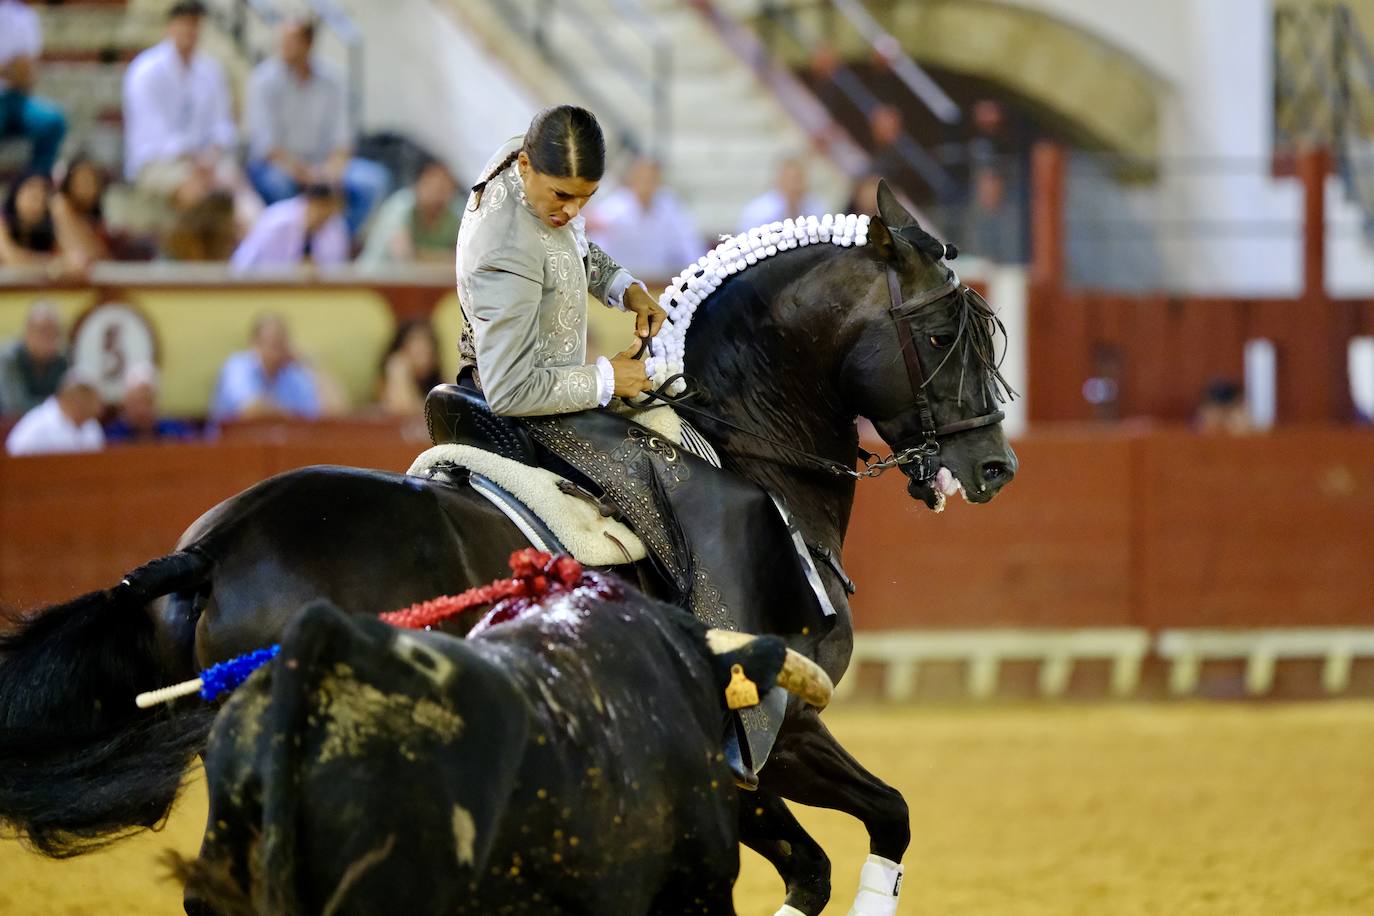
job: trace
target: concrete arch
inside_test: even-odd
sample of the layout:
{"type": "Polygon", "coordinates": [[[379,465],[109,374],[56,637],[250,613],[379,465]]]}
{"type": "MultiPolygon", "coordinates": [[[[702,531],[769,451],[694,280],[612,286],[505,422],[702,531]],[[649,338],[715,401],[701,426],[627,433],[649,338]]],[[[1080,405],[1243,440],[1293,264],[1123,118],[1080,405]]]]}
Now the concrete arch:
{"type": "Polygon", "coordinates": [[[870,7],[917,62],[991,80],[1040,105],[1092,145],[1125,155],[1157,156],[1162,105],[1170,87],[1169,82],[1134,55],[1106,39],[1045,12],[1012,3],[993,0],[928,0],[918,3],[897,3],[870,7]]]}

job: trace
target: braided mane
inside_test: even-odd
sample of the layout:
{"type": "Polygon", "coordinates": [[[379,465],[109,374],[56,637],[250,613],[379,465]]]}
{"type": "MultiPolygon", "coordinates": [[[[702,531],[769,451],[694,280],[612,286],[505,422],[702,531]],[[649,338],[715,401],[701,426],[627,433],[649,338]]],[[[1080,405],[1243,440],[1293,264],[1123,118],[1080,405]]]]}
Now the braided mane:
{"type": "MultiPolygon", "coordinates": [[[[686,334],[696,310],[728,278],[784,251],[813,244],[831,244],[842,247],[867,245],[870,216],[839,213],[776,221],[733,236],[723,236],[718,245],[672,279],[659,300],[669,318],[658,335],[651,340],[646,370],[655,388],[683,372],[686,334]]],[[[977,365],[994,398],[1005,403],[1016,394],[999,370],[1007,351],[997,352],[995,340],[999,332],[1006,341],[1005,327],[987,301],[973,289],[959,285],[956,307],[959,323],[956,339],[926,383],[934,379],[957,350],[965,354],[960,365],[959,401],[962,405],[965,376],[970,365],[977,365]]],[[[894,232],[934,261],[955,259],[959,249],[936,238],[914,223],[894,232]]],[[[668,389],[670,394],[679,394],[686,386],[680,378],[668,389]]]]}
{"type": "MultiPolygon", "coordinates": [[[[841,247],[866,245],[870,216],[854,214],[827,214],[821,217],[801,217],[770,223],[733,236],[723,236],[719,244],[672,279],[660,298],[660,304],[669,317],[659,334],[651,340],[646,370],[655,388],[683,372],[685,336],[696,309],[730,276],[785,251],[814,244],[831,244],[841,247]]],[[[678,394],[686,387],[680,379],[669,389],[669,394],[678,394]]]]}

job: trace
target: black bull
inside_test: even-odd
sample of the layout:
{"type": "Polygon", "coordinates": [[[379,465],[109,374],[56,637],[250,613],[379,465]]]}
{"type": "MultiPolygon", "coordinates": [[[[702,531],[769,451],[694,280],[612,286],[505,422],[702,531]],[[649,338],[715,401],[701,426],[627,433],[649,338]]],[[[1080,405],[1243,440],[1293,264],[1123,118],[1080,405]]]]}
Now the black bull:
{"type": "Polygon", "coordinates": [[[210,795],[209,825],[199,860],[181,866],[192,913],[639,914],[733,913],[732,889],[738,870],[738,795],[720,746],[731,666],[737,664],[762,689],[779,680],[823,703],[829,682],[775,639],[711,633],[694,617],[643,597],[614,578],[589,573],[576,588],[546,602],[547,608],[465,640],[438,633],[402,630],[319,603],[308,607],[287,629],[278,660],[239,688],[215,721],[206,761],[210,795]]]}

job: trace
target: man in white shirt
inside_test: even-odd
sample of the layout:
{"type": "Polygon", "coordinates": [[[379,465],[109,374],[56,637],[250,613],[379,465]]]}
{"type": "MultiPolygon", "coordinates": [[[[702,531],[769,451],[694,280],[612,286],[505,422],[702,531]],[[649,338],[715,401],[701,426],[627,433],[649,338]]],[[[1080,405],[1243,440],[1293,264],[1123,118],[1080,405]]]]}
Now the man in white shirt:
{"type": "Polygon", "coordinates": [[[28,138],[32,146],[30,167],[33,171],[50,174],[67,127],[63,113],[53,102],[30,95],[36,80],[38,63],[42,49],[41,25],[35,12],[20,0],[0,0],[0,140],[16,137],[28,138]]]}
{"type": "Polygon", "coordinates": [[[123,89],[125,133],[125,177],[142,189],[171,199],[178,210],[187,211],[214,189],[233,191],[241,218],[253,210],[252,193],[232,153],[237,133],[231,115],[229,90],[220,63],[197,50],[205,6],[198,0],[177,0],[168,13],[168,38],[134,57],[125,75],[123,89]]]}
{"type": "Polygon", "coordinates": [[[350,248],[348,230],[341,213],[341,200],[338,190],[327,185],[310,185],[302,194],[267,207],[232,256],[231,267],[236,272],[292,269],[307,262],[324,268],[347,263],[350,248]]]}
{"type": "Polygon", "coordinates": [[[801,155],[794,155],[783,158],[779,164],[776,188],[748,202],[741,214],[737,231],[744,232],[756,227],[798,216],[822,215],[826,211],[823,203],[807,191],[808,181],[806,163],[801,155]]]}
{"type": "Polygon", "coordinates": [[[651,158],[641,157],[632,164],[625,177],[624,184],[604,199],[589,206],[587,213],[587,235],[605,250],[613,251],[619,263],[634,276],[665,282],[704,253],[703,242],[692,218],[672,191],[661,186],[661,166],[651,158]]]}
{"type": "Polygon", "coordinates": [[[92,375],[78,368],[72,368],[64,376],[57,393],[28,412],[15,426],[6,440],[6,451],[13,456],[100,451],[104,444],[104,436],[97,418],[103,406],[92,375]]]}
{"type": "Polygon", "coordinates": [[[345,198],[345,216],[351,233],[356,234],[390,186],[390,174],[381,164],[352,156],[353,134],[349,121],[348,98],[342,81],[311,58],[316,25],[310,20],[291,19],[281,28],[280,55],[263,60],[253,71],[248,87],[247,120],[250,150],[247,171],[257,191],[269,205],[297,194],[307,184],[324,183],[343,186],[345,198]]]}

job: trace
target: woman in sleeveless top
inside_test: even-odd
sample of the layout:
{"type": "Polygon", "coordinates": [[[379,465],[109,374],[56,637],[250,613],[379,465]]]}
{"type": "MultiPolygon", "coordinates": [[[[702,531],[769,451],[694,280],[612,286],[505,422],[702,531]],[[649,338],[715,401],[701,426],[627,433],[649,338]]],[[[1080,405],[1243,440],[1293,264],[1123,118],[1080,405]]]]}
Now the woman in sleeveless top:
{"type": "Polygon", "coordinates": [[[460,377],[472,376],[494,413],[511,416],[546,416],[603,407],[614,397],[633,397],[650,388],[643,363],[632,358],[643,340],[657,333],[666,316],[644,287],[585,236],[581,210],[596,191],[604,170],[605,146],[596,118],[585,109],[565,105],[538,112],[525,135],[506,142],[483,170],[481,181],[473,187],[458,239],[456,273],[464,326],[460,341],[460,377]],[[638,342],[615,358],[586,362],[587,293],[611,307],[635,312],[638,342]]]}

